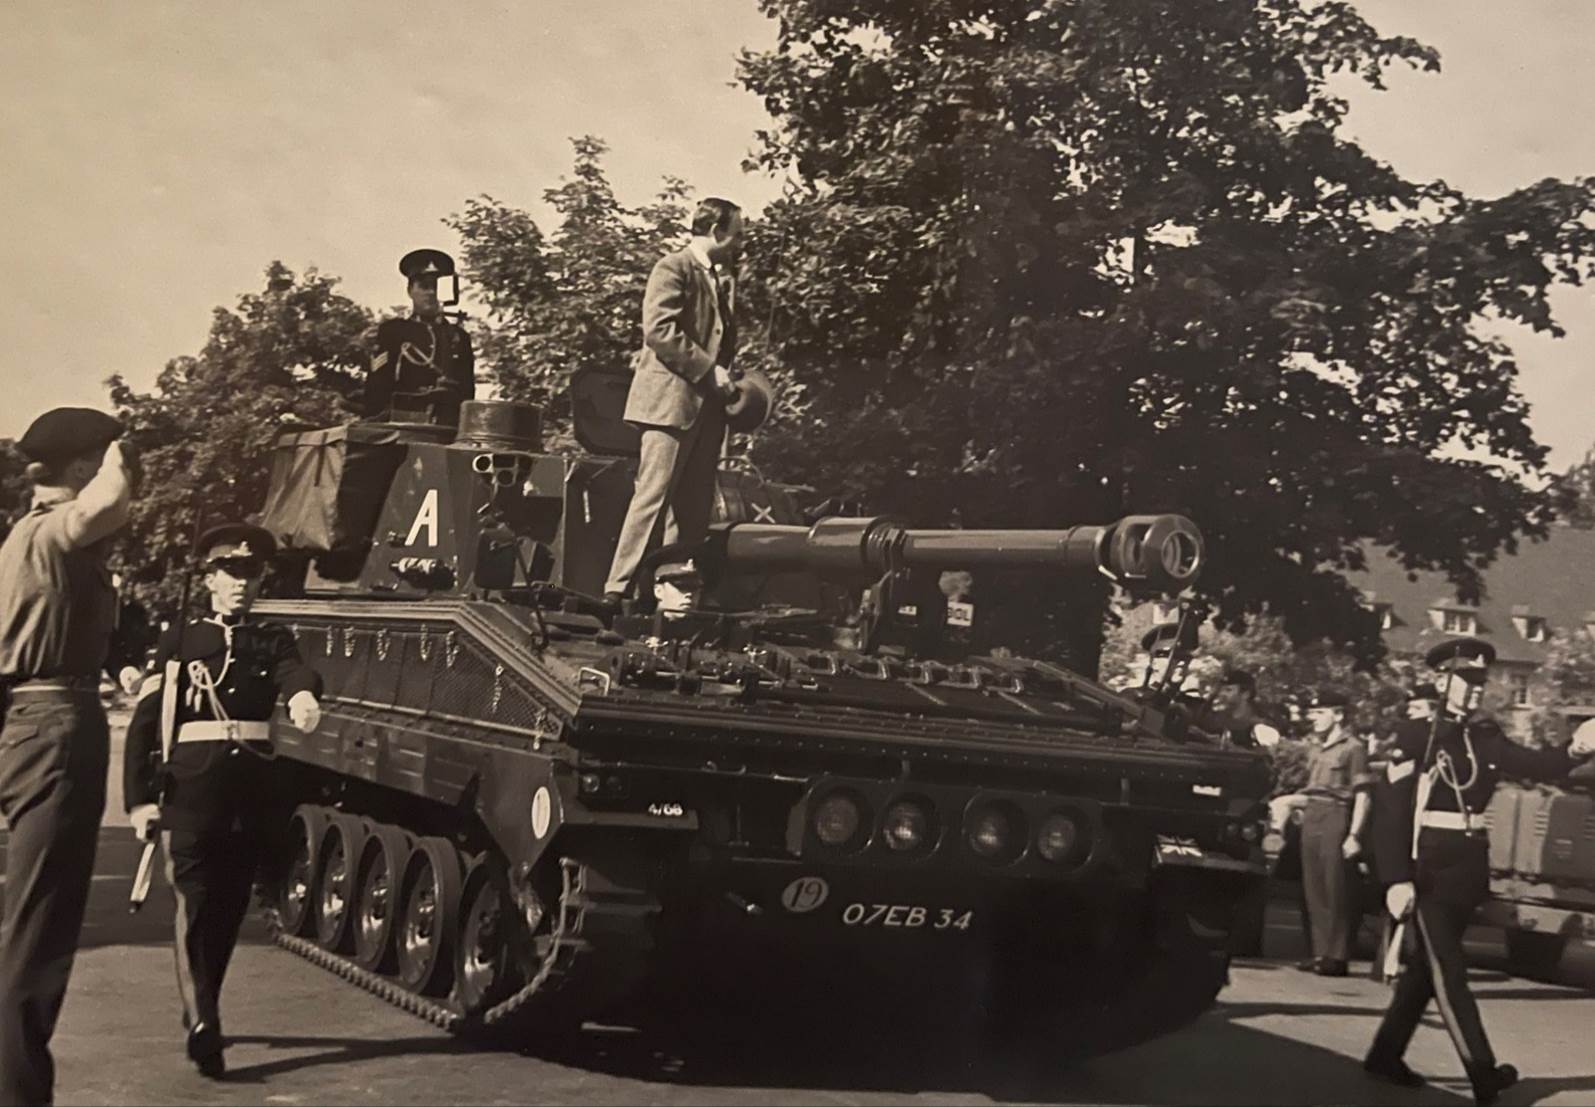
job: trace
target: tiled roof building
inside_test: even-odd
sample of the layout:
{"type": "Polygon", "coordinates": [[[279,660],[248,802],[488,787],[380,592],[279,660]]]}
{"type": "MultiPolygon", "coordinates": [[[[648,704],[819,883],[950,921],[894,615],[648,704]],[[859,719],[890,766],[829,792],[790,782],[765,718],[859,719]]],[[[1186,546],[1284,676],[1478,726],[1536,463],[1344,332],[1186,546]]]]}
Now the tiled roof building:
{"type": "MultiPolygon", "coordinates": [[[[1459,602],[1449,581],[1439,572],[1418,572],[1412,581],[1400,563],[1379,548],[1369,548],[1367,571],[1348,574],[1348,581],[1362,590],[1365,602],[1381,615],[1385,645],[1395,655],[1418,655],[1450,636],[1473,634],[1495,645],[1498,659],[1494,680],[1500,680],[1511,704],[1527,710],[1543,702],[1544,690],[1536,685],[1535,673],[1546,658],[1547,644],[1554,632],[1575,632],[1582,626],[1595,627],[1595,530],[1555,527],[1544,542],[1522,542],[1515,554],[1501,554],[1485,573],[1483,594],[1476,605],[1459,602]]],[[[1564,708],[1560,712],[1574,721],[1595,715],[1595,703],[1564,708]]]]}

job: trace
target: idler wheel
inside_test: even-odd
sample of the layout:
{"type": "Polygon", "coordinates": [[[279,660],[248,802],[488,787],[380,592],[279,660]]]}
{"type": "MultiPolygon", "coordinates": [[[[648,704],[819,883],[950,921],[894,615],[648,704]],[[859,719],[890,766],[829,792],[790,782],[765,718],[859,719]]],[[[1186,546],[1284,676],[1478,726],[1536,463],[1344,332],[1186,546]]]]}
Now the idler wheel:
{"type": "Polygon", "coordinates": [[[276,898],[279,922],[284,932],[292,936],[307,936],[314,918],[312,891],[315,885],[317,849],[326,820],[325,809],[311,805],[299,805],[290,816],[286,845],[286,864],[276,898]]]}
{"type": "Polygon", "coordinates": [[[396,937],[396,960],[400,979],[409,991],[429,995],[446,995],[450,986],[452,947],[457,931],[457,922],[461,893],[461,874],[458,856],[452,844],[440,837],[418,838],[410,854],[401,885],[401,906],[396,937]]]}
{"type": "Polygon", "coordinates": [[[409,835],[398,828],[374,822],[369,827],[356,872],[356,888],[353,909],[354,961],[371,972],[387,972],[393,965],[395,923],[399,909],[399,890],[413,843],[409,835]]]}
{"type": "Polygon", "coordinates": [[[464,883],[459,934],[454,962],[455,996],[467,1012],[475,1012],[503,998],[511,990],[514,975],[511,955],[512,929],[517,923],[514,911],[506,900],[503,881],[490,860],[484,860],[472,867],[464,883]]]}
{"type": "Polygon", "coordinates": [[[335,813],[327,821],[318,844],[315,889],[316,920],[315,925],[317,943],[328,952],[343,952],[348,947],[353,917],[352,907],[356,889],[356,869],[365,832],[358,818],[345,813],[335,813]]]}

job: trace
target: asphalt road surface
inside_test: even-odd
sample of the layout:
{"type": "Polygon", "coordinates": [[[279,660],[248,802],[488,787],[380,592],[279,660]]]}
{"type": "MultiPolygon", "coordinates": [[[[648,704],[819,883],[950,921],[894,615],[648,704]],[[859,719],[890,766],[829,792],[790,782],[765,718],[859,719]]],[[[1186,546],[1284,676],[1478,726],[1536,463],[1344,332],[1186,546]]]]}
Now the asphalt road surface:
{"type": "MultiPolygon", "coordinates": [[[[171,896],[159,881],[144,912],[130,917],[124,905],[139,847],[121,821],[119,795],[104,830],[84,941],[55,1040],[58,1102],[65,1104],[742,1103],[1040,1102],[1126,1104],[1456,1104],[1472,1102],[1447,1036],[1432,1012],[1420,1029],[1407,1060],[1435,1083],[1414,1094],[1367,1081],[1358,1065],[1389,992],[1364,976],[1321,980],[1290,968],[1301,947],[1293,910],[1283,902],[1272,907],[1266,959],[1239,962],[1217,1008],[1181,1033],[1075,1067],[1057,1060],[1045,1041],[1006,1044],[936,1024],[917,1011],[894,1007],[889,996],[844,1010],[788,1011],[774,995],[729,1018],[706,1017],[641,1031],[590,1024],[572,1040],[531,1044],[522,1052],[483,1049],[464,1043],[268,944],[260,920],[250,921],[228,979],[224,1002],[230,1072],[224,1084],[201,1079],[183,1056],[170,948],[171,896]]],[[[1595,1102],[1595,953],[1571,950],[1556,983],[1517,979],[1505,974],[1497,934],[1477,933],[1475,985],[1497,1052],[1526,1075],[1503,1104],[1595,1102]]]]}

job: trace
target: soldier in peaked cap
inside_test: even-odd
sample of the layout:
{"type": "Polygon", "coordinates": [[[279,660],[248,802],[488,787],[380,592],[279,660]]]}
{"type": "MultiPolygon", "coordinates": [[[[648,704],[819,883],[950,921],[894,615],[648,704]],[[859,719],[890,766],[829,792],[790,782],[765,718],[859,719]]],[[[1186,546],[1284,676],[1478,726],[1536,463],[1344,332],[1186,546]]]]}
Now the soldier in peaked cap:
{"type": "Polygon", "coordinates": [[[460,404],[475,397],[474,352],[469,336],[464,328],[444,316],[439,298],[439,278],[455,276],[455,262],[448,254],[432,249],[419,249],[406,254],[400,261],[399,270],[405,277],[414,312],[410,317],[387,319],[378,326],[374,338],[364,400],[364,416],[373,419],[386,418],[399,395],[431,392],[434,415],[438,421],[451,423],[457,419],[460,404]]]}
{"type": "Polygon", "coordinates": [[[212,608],[206,617],[171,628],[163,635],[130,722],[125,752],[124,789],[130,819],[140,838],[150,842],[157,833],[166,856],[166,876],[176,898],[176,964],[189,1056],[203,1074],[217,1079],[225,1073],[218,996],[248,903],[265,836],[262,776],[270,751],[270,719],[280,698],[286,701],[291,724],[307,733],[319,725],[321,680],[301,659],[291,630],[249,616],[276,543],[262,528],[232,523],[209,531],[197,543],[212,608]]]}
{"type": "Polygon", "coordinates": [[[1303,890],[1310,921],[1312,956],[1297,967],[1324,976],[1343,976],[1347,973],[1351,946],[1355,859],[1361,852],[1361,839],[1369,813],[1369,790],[1373,782],[1365,747],[1344,724],[1349,697],[1338,688],[1316,689],[1304,704],[1315,744],[1308,756],[1307,780],[1302,789],[1301,853],[1303,890]]]}
{"type": "Polygon", "coordinates": [[[3,920],[0,924],[0,1104],[51,1102],[54,1070],[48,1046],[67,986],[84,915],[104,805],[109,732],[98,692],[100,670],[107,659],[117,603],[106,564],[110,537],[127,522],[134,481],[133,466],[117,441],[122,425],[103,411],[59,407],[36,418],[16,445],[30,461],[26,471],[35,484],[32,505],[0,546],[0,680],[5,686],[5,718],[0,734],[0,810],[8,827],[3,920]]]}
{"type": "Polygon", "coordinates": [[[1462,936],[1475,910],[1488,895],[1490,871],[1484,814],[1501,774],[1546,781],[1565,776],[1578,760],[1595,753],[1595,736],[1566,748],[1531,750],[1511,742],[1493,719],[1475,713],[1496,652],[1487,641],[1469,637],[1447,640],[1430,650],[1425,660],[1438,674],[1439,709],[1431,722],[1405,725],[1396,735],[1401,761],[1412,763],[1413,783],[1404,817],[1384,825],[1393,840],[1380,846],[1378,855],[1395,859],[1380,876],[1388,884],[1387,909],[1409,929],[1411,955],[1363,1066],[1372,1076],[1409,1087],[1425,1082],[1402,1058],[1423,1012],[1433,997],[1470,1079],[1477,1103],[1490,1104],[1519,1077],[1513,1066],[1497,1064],[1467,982],[1462,936]]]}

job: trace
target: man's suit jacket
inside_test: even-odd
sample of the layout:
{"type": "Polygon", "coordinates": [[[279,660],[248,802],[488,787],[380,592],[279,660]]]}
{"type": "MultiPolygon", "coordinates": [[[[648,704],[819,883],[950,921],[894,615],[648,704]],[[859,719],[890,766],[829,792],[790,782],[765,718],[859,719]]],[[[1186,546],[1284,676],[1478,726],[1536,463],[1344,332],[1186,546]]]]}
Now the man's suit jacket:
{"type": "Polygon", "coordinates": [[[712,385],[712,370],[717,361],[729,364],[731,349],[722,349],[730,329],[718,310],[716,289],[710,276],[686,248],[666,255],[654,266],[647,283],[643,307],[644,346],[639,355],[623,418],[632,423],[685,429],[692,426],[705,402],[720,403],[712,385]]]}

